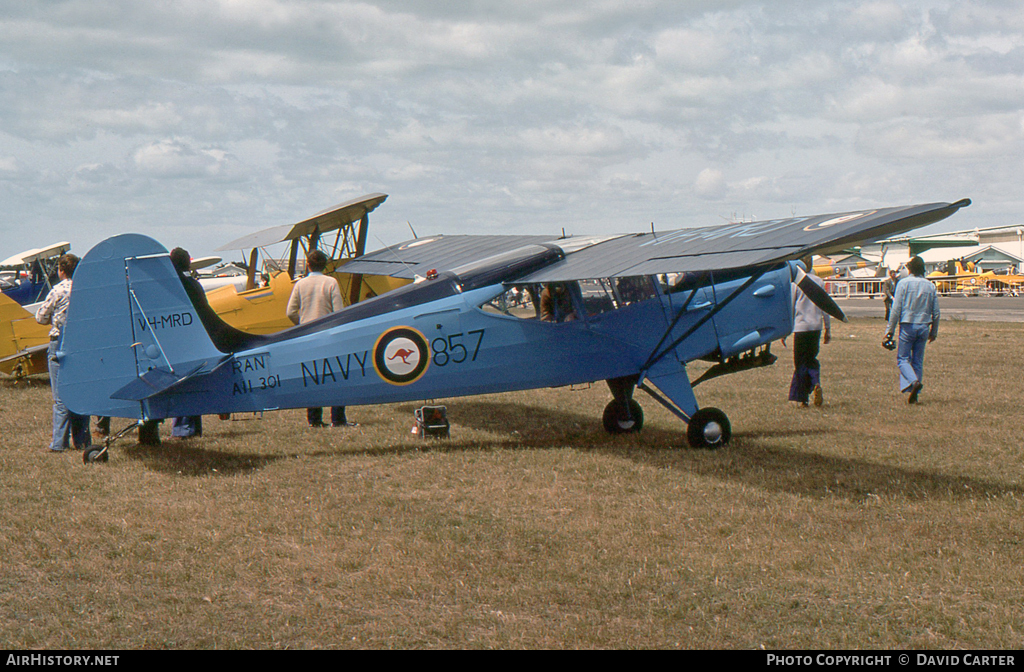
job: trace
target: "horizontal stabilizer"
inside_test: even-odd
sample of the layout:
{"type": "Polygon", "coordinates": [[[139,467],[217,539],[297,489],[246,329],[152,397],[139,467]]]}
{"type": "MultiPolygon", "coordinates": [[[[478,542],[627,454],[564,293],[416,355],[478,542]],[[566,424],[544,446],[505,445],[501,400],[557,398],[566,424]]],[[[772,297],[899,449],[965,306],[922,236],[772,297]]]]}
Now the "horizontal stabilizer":
{"type": "Polygon", "coordinates": [[[132,401],[141,401],[171,390],[191,378],[209,373],[215,366],[211,369],[207,369],[208,362],[204,361],[183,376],[179,376],[171,372],[157,368],[152,368],[128,384],[109,395],[111,398],[132,401]]]}

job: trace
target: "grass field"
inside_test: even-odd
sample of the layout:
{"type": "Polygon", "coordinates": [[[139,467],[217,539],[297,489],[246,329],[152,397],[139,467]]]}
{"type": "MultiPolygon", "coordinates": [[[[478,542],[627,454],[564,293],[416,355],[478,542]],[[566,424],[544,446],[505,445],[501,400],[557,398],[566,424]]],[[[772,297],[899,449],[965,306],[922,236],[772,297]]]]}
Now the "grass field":
{"type": "Polygon", "coordinates": [[[426,444],[411,434],[413,404],[349,408],[355,430],[307,430],[301,409],[230,421],[207,417],[204,438],[183,442],[166,437],[161,448],[140,447],[130,438],[115,445],[109,464],[83,466],[79,453],[44,455],[51,426],[48,381],[0,382],[0,641],[8,648],[593,648],[1021,648],[1024,644],[1024,387],[1021,376],[1024,324],[947,321],[927,353],[922,404],[909,407],[896,390],[894,356],[880,347],[882,320],[861,319],[835,326],[834,342],[822,348],[825,406],[796,410],[786,403],[792,353],[776,344],[779,362],[773,367],[714,380],[696,388],[699,402],[728,412],[734,429],[732,445],[714,452],[686,449],[684,425],[640,392],[647,424],[639,435],[608,436],[599,416],[610,395],[605,385],[447,400],[453,438],[426,444]]]}

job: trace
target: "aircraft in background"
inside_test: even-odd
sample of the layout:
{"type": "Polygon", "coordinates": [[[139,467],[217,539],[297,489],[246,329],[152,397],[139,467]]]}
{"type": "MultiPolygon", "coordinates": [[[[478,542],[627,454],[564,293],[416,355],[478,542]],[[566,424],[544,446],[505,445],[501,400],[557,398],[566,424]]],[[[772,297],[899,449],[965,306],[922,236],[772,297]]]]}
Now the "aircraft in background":
{"type": "MultiPolygon", "coordinates": [[[[253,334],[269,334],[294,326],[286,315],[286,306],[293,285],[308,252],[318,247],[331,259],[324,274],[332,275],[338,282],[346,305],[396,289],[409,281],[345,272],[345,263],[365,253],[370,213],[386,200],[387,194],[373,193],[336,205],[298,223],[271,227],[227,243],[214,251],[241,250],[248,260],[244,265],[247,271],[244,284],[235,279],[221,287],[207,289],[207,298],[215,312],[231,326],[253,334]],[[287,259],[279,259],[269,252],[269,248],[282,243],[287,243],[287,259]],[[265,274],[259,271],[261,266],[267,269],[265,274]]],[[[200,279],[205,288],[211,287],[212,281],[200,279]]]]}
{"type": "Polygon", "coordinates": [[[823,279],[830,278],[843,278],[851,276],[862,277],[869,277],[860,273],[855,273],[855,271],[864,271],[871,273],[870,269],[875,269],[873,274],[877,273],[879,264],[876,262],[861,260],[842,261],[834,262],[827,258],[820,257],[814,260],[813,267],[814,274],[823,279]]]}
{"type": "Polygon", "coordinates": [[[953,293],[961,293],[967,296],[977,295],[989,292],[1020,292],[1024,287],[1024,275],[1010,273],[998,274],[992,271],[975,270],[976,266],[964,267],[960,260],[954,260],[948,263],[946,274],[936,270],[925,277],[935,283],[939,292],[944,294],[953,293]]]}
{"type": "MultiPolygon", "coordinates": [[[[349,261],[349,272],[421,280],[313,321],[269,336],[245,333],[191,304],[162,244],[132,233],[105,240],[87,253],[77,269],[67,323],[59,349],[61,398],[74,413],[148,420],[171,417],[343,405],[366,405],[463,396],[606,381],[613,395],[601,418],[607,432],[633,432],[643,427],[643,410],[632,395],[639,388],[686,423],[690,446],[717,447],[729,443],[732,426],[723,410],[698,406],[686,366],[698,358],[716,362],[702,379],[772,364],[771,343],[793,331],[791,284],[795,281],[818,305],[840,320],[843,312],[794,260],[816,252],[821,254],[938,222],[971,203],[966,200],[682,230],[590,238],[531,236],[437,236],[418,239],[349,261]],[[507,307],[524,292],[536,297],[533,313],[518,314],[507,307]]],[[[85,451],[85,462],[106,460],[109,443],[85,451]]]]}
{"type": "Polygon", "coordinates": [[[19,378],[28,375],[48,372],[47,355],[50,325],[41,325],[35,320],[34,313],[30,312],[3,293],[0,297],[0,373],[19,378]]]}
{"type": "Polygon", "coordinates": [[[43,301],[54,283],[58,283],[57,266],[58,259],[72,247],[69,242],[60,242],[41,248],[33,249],[12,256],[0,262],[0,268],[7,269],[0,278],[0,286],[3,294],[20,305],[30,305],[43,301]]]}

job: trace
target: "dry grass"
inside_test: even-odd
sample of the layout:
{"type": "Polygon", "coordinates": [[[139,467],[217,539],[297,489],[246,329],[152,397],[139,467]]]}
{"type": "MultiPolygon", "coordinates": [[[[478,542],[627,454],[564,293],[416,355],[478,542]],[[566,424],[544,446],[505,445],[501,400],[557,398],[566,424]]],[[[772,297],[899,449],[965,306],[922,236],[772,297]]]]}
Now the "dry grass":
{"type": "Polygon", "coordinates": [[[716,452],[685,449],[684,425],[641,394],[648,425],[640,436],[606,436],[599,415],[609,396],[603,384],[584,391],[558,390],[447,400],[454,438],[425,444],[410,435],[413,405],[351,408],[354,430],[307,430],[302,410],[227,423],[208,417],[203,439],[144,449],[127,439],[114,447],[110,464],[84,466],[78,453],[46,456],[50,408],[47,382],[0,383],[0,479],[5,507],[0,526],[0,639],[8,648],[621,647],[746,648],[1019,648],[1023,645],[1024,423],[1020,366],[1024,329],[1020,324],[948,322],[928,352],[922,405],[908,408],[896,391],[892,355],[880,348],[881,320],[861,320],[836,327],[835,342],[823,348],[826,406],[796,410],[786,404],[791,352],[775,347],[781,362],[770,368],[708,382],[697,389],[700,402],[725,409],[734,424],[733,444],[716,452]]]}

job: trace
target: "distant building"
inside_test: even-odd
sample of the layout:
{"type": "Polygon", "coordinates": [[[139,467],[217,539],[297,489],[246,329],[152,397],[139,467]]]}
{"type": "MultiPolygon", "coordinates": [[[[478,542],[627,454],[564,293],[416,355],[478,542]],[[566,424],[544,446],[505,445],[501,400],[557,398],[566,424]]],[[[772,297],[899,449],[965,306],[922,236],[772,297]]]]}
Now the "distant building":
{"type": "Polygon", "coordinates": [[[981,271],[1004,270],[1011,266],[1024,274],[1024,225],[967,230],[924,236],[905,235],[882,240],[873,245],[862,248],[861,255],[870,258],[877,258],[882,265],[889,268],[897,268],[914,256],[920,256],[925,262],[928,273],[938,270],[946,273],[949,261],[962,260],[966,268],[967,261],[979,266],[981,271]]]}

